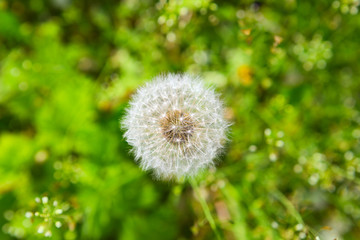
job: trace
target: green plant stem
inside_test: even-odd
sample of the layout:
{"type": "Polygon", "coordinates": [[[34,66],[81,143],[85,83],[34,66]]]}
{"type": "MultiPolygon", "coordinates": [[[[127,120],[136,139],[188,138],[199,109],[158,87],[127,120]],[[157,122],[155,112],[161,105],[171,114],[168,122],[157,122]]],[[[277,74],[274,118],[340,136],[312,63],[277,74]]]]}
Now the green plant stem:
{"type": "Polygon", "coordinates": [[[306,225],[303,219],[300,214],[292,203],[283,193],[278,190],[273,190],[272,192],[273,196],[279,200],[285,207],[288,211],[295,219],[299,224],[300,222],[303,226],[307,226],[308,229],[310,234],[315,237],[316,236],[318,235],[315,230],[311,228],[312,227],[306,225]]]}
{"type": "Polygon", "coordinates": [[[203,211],[206,218],[210,225],[210,226],[215,234],[217,239],[220,240],[222,239],[221,235],[216,226],[215,220],[214,219],[210,211],[209,207],[206,202],[200,191],[197,181],[194,179],[192,177],[189,181],[198,199],[203,211]]]}

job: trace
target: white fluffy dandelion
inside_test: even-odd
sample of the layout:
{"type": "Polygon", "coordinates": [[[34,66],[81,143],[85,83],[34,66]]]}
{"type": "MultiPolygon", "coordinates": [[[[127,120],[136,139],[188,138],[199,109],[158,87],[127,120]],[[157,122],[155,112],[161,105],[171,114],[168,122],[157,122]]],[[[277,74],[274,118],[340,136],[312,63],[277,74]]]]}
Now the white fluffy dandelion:
{"type": "Polygon", "coordinates": [[[224,118],[224,109],[222,103],[213,89],[206,88],[201,80],[197,77],[184,74],[170,74],[158,76],[152,81],[139,88],[131,101],[125,117],[121,123],[123,129],[126,130],[124,136],[133,149],[136,159],[143,170],[152,170],[157,177],[163,179],[177,179],[193,176],[200,171],[214,164],[214,160],[218,155],[227,139],[226,134],[229,124],[224,118]]]}

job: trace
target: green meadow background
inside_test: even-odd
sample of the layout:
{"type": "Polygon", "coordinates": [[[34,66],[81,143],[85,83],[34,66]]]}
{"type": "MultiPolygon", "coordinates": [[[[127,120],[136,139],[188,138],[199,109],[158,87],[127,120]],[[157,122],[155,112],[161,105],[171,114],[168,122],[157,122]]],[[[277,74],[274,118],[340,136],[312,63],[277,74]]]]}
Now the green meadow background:
{"type": "Polygon", "coordinates": [[[310,239],[323,240],[360,239],[360,33],[359,0],[267,0],[263,1],[161,0],[91,0],[0,0],[0,240],[19,239],[105,239],[155,239],[240,239],[310,239]],[[119,122],[135,89],[161,72],[186,72],[201,75],[209,86],[214,86],[226,105],[226,118],[233,123],[224,154],[217,161],[217,169],[210,169],[191,182],[164,182],[153,179],[152,174],[139,170],[119,127],[119,122]]]}

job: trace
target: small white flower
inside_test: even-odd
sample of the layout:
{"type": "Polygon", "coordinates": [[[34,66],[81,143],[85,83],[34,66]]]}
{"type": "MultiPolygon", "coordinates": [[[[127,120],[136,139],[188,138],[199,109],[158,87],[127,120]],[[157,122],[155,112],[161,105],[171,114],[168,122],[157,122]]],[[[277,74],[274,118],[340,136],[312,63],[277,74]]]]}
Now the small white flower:
{"type": "Polygon", "coordinates": [[[42,200],[43,204],[47,204],[48,202],[48,197],[44,196],[43,198],[42,196],[42,200]]]}
{"type": "Polygon", "coordinates": [[[40,225],[38,228],[37,232],[40,234],[42,234],[43,233],[45,229],[43,225],[40,225]]]}
{"type": "Polygon", "coordinates": [[[55,212],[55,214],[59,214],[58,215],[63,213],[63,210],[61,209],[56,209],[55,212]]]}
{"type": "Polygon", "coordinates": [[[44,236],[47,237],[51,237],[52,236],[52,232],[49,230],[45,232],[44,236]]]}
{"type": "Polygon", "coordinates": [[[33,213],[28,211],[28,212],[25,213],[25,217],[27,218],[31,218],[33,215],[33,213]]]}
{"type": "Polygon", "coordinates": [[[56,221],[55,224],[56,227],[59,228],[63,225],[62,224],[60,221],[56,221]]]}
{"type": "Polygon", "coordinates": [[[129,144],[133,146],[135,157],[143,170],[152,170],[158,178],[168,179],[194,176],[200,171],[214,164],[215,159],[226,141],[226,134],[229,124],[224,118],[224,109],[222,103],[213,89],[206,88],[200,78],[184,74],[169,74],[159,76],[139,89],[131,101],[125,117],[121,123],[122,127],[126,131],[124,135],[129,144]]]}

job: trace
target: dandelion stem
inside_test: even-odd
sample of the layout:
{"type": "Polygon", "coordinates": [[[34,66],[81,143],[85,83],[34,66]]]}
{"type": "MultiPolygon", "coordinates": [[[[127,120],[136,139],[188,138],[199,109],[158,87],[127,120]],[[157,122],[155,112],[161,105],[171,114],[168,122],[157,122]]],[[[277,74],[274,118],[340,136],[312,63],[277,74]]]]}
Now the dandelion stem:
{"type": "Polygon", "coordinates": [[[189,181],[198,199],[203,211],[206,218],[210,225],[210,226],[215,234],[217,239],[219,240],[223,239],[222,238],[216,226],[215,220],[214,219],[210,211],[209,207],[206,202],[205,198],[203,197],[201,193],[197,182],[196,179],[192,178],[189,181]]]}

